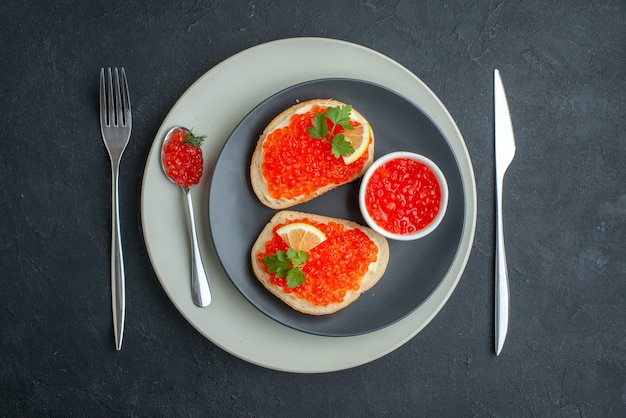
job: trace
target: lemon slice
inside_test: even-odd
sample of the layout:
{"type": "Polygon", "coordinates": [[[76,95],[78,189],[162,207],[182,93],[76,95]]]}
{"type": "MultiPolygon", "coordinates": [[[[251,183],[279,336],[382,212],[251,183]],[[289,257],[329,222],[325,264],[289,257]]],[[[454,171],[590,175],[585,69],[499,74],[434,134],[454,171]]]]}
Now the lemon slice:
{"type": "Polygon", "coordinates": [[[294,249],[297,251],[308,251],[323,242],[327,239],[326,235],[321,230],[314,226],[303,222],[295,222],[283,226],[277,230],[277,234],[282,238],[289,247],[294,249]]]}
{"type": "Polygon", "coordinates": [[[348,155],[342,157],[346,165],[350,164],[358,160],[362,156],[369,146],[370,130],[369,124],[365,123],[355,127],[353,130],[347,130],[343,132],[345,139],[351,143],[355,151],[348,155]]]}

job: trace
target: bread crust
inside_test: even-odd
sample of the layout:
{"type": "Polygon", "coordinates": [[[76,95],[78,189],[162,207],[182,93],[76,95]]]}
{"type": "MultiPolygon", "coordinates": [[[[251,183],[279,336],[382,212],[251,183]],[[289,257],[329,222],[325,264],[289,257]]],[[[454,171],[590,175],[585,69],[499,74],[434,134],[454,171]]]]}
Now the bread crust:
{"type": "Polygon", "coordinates": [[[348,220],[301,212],[287,210],[276,213],[260,233],[251,250],[251,260],[254,273],[256,277],[266,289],[285,303],[297,311],[312,315],[325,315],[334,313],[346,307],[355,301],[361,294],[374,286],[382,277],[386,269],[389,259],[389,249],[387,240],[381,235],[369,228],[348,220]],[[301,218],[307,218],[320,223],[336,222],[350,229],[359,229],[368,235],[378,248],[378,256],[376,261],[370,264],[368,271],[362,279],[360,287],[356,291],[349,290],[342,302],[324,306],[314,305],[292,293],[285,293],[280,287],[273,285],[269,282],[270,276],[263,268],[262,263],[257,260],[257,255],[265,249],[265,243],[272,238],[273,228],[278,224],[301,218]]]}
{"type": "MultiPolygon", "coordinates": [[[[302,195],[292,199],[274,198],[270,195],[266,181],[262,174],[262,164],[264,157],[263,144],[268,135],[278,128],[287,126],[292,115],[298,113],[303,113],[315,105],[326,107],[344,106],[345,103],[332,99],[315,99],[299,103],[283,111],[270,122],[258,139],[251,161],[250,170],[250,177],[253,190],[260,202],[269,207],[275,209],[284,209],[313,199],[344,184],[346,184],[362,176],[373,162],[374,156],[374,134],[370,126],[370,142],[368,148],[368,158],[364,165],[363,169],[352,178],[345,182],[338,184],[330,184],[318,189],[313,194],[302,195]]],[[[351,118],[353,118],[368,124],[369,123],[359,112],[352,108],[351,118]]]]}

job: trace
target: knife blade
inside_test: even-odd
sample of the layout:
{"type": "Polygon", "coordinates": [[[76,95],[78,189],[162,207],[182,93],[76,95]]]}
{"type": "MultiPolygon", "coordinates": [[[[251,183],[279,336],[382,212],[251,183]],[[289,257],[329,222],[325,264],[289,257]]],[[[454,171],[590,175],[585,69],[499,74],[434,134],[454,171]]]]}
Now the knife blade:
{"type": "Polygon", "coordinates": [[[504,86],[499,71],[494,69],[494,109],[495,131],[495,155],[496,177],[496,243],[495,266],[495,349],[496,355],[500,355],[508,332],[510,294],[506,258],[502,209],[504,175],[514,157],[516,148],[512,124],[504,86]]]}

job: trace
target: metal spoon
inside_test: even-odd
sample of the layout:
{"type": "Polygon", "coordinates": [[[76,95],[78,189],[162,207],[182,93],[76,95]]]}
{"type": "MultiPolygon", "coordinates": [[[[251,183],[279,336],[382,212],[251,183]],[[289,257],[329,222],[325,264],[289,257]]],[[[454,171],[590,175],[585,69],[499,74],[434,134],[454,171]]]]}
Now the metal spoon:
{"type": "MultiPolygon", "coordinates": [[[[192,201],[189,187],[180,186],[184,192],[188,214],[191,248],[191,277],[192,299],[195,305],[199,307],[207,307],[211,302],[211,294],[208,281],[203,264],[199,248],[195,223],[192,201]]],[[[163,164],[163,148],[168,141],[173,132],[178,129],[189,131],[187,128],[177,126],[169,130],[165,136],[162,147],[161,156],[161,162],[164,172],[169,179],[176,184],[168,175],[163,164]]]]}

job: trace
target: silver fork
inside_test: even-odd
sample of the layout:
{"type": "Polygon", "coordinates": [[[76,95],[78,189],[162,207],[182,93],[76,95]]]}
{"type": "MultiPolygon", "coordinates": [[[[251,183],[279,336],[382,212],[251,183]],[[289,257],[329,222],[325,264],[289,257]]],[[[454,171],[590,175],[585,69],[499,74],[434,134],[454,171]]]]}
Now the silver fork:
{"type": "Polygon", "coordinates": [[[100,74],[100,121],[102,137],[111,161],[112,181],[112,230],[111,253],[111,284],[113,321],[116,349],[121,350],[124,327],[125,313],[125,280],[119,217],[119,196],[118,189],[119,167],[122,155],[130,138],[132,123],[130,100],[125,72],[124,68],[106,69],[102,68],[100,74]]]}

